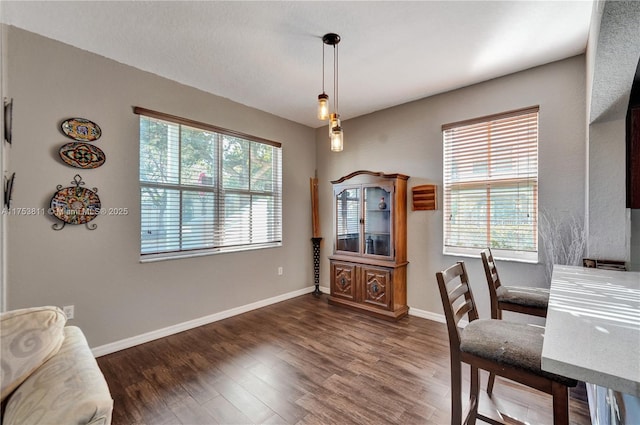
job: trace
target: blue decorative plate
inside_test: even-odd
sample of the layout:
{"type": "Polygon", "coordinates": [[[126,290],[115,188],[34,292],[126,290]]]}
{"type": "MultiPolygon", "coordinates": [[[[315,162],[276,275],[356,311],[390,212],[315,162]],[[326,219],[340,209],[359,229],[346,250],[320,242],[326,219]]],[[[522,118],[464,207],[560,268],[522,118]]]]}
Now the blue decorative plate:
{"type": "Polygon", "coordinates": [[[66,136],[78,141],[95,141],[101,137],[101,128],[95,123],[86,119],[80,118],[70,118],[62,122],[61,129],[66,136]]]}

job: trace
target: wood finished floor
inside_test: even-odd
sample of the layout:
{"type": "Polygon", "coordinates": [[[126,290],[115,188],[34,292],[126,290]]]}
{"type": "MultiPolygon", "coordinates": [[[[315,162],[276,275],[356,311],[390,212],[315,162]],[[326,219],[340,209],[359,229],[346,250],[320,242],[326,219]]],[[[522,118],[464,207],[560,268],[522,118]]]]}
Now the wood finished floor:
{"type": "MultiPolygon", "coordinates": [[[[326,296],[318,298],[306,295],[98,358],[114,399],[113,425],[148,424],[301,424],[449,424],[450,398],[448,337],[445,324],[411,316],[396,323],[391,323],[338,307],[327,305],[326,296]]],[[[482,398],[481,410],[496,417],[495,408],[509,414],[502,419],[515,424],[511,417],[530,424],[552,424],[550,396],[498,378],[492,399],[482,398]]],[[[591,424],[583,390],[571,391],[570,416],[572,424],[591,424]]],[[[487,385],[485,375],[481,386],[487,385]]]]}

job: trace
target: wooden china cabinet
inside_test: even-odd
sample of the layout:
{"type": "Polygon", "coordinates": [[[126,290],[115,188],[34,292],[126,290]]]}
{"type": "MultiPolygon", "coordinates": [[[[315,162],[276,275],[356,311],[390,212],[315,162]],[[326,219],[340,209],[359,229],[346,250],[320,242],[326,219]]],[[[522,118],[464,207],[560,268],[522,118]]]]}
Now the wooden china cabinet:
{"type": "Polygon", "coordinates": [[[397,320],[407,315],[409,308],[406,301],[407,249],[406,227],[407,204],[407,181],[409,176],[398,174],[385,174],[380,172],[356,171],[333,182],[334,204],[334,251],[330,258],[330,295],[327,301],[331,304],[356,309],[386,320],[397,320]]]}

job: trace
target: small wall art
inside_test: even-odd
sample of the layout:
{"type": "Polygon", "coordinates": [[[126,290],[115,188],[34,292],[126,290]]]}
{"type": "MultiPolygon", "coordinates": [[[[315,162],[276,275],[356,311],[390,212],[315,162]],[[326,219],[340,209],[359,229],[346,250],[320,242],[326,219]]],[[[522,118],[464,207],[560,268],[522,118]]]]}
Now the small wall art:
{"type": "Polygon", "coordinates": [[[106,159],[104,152],[96,146],[88,143],[80,142],[71,142],[60,147],[59,154],[62,160],[68,165],[72,167],[86,169],[92,169],[97,168],[103,165],[106,159]]]}
{"type": "Polygon", "coordinates": [[[70,118],[65,120],[61,124],[61,130],[66,136],[77,141],[86,142],[91,142],[100,138],[102,133],[100,127],[95,123],[89,120],[82,118],[70,118]]]}
{"type": "Polygon", "coordinates": [[[414,186],[412,190],[413,200],[413,211],[424,210],[437,210],[437,186],[432,184],[425,184],[427,185],[414,186]]]}
{"type": "Polygon", "coordinates": [[[90,190],[81,186],[85,185],[80,175],[76,174],[71,184],[74,186],[64,187],[61,185],[57,185],[57,192],[53,195],[50,205],[50,210],[53,216],[63,223],[56,223],[51,226],[55,230],[62,230],[66,224],[72,224],[74,225],[85,224],[89,230],[95,230],[98,226],[94,223],[89,223],[93,220],[100,214],[101,202],[97,194],[98,188],[93,188],[90,190]]]}
{"type": "Polygon", "coordinates": [[[4,137],[6,142],[10,144],[12,143],[12,126],[13,104],[13,98],[7,101],[5,98],[4,105],[4,137]]]}
{"type": "Polygon", "coordinates": [[[8,210],[11,206],[11,200],[13,189],[14,182],[15,178],[15,171],[11,176],[9,179],[5,175],[4,194],[4,205],[8,210]]]}

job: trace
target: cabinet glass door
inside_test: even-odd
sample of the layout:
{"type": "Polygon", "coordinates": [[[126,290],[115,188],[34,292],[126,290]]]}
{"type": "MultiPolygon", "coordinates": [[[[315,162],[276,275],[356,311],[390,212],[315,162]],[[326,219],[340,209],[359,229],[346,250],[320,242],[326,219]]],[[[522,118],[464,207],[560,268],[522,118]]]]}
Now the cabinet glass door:
{"type": "Polygon", "coordinates": [[[391,239],[391,219],[392,203],[391,188],[385,187],[364,187],[364,224],[365,254],[385,256],[391,256],[391,247],[393,242],[391,239]]]}
{"type": "Polygon", "coordinates": [[[361,215],[360,208],[360,188],[348,188],[336,193],[336,228],[337,232],[336,239],[336,250],[360,253],[360,219],[361,215]]]}

